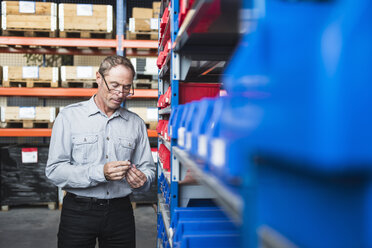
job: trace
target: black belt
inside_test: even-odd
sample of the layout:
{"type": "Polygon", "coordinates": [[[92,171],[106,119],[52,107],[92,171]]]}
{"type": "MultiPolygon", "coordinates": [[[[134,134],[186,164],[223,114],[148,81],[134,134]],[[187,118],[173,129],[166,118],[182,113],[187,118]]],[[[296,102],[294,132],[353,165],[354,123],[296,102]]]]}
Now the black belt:
{"type": "Polygon", "coordinates": [[[66,195],[67,196],[75,199],[82,202],[93,203],[101,205],[106,205],[117,201],[128,200],[129,200],[129,196],[127,196],[119,198],[105,199],[101,199],[93,197],[80,196],[69,192],[67,192],[66,195]]]}

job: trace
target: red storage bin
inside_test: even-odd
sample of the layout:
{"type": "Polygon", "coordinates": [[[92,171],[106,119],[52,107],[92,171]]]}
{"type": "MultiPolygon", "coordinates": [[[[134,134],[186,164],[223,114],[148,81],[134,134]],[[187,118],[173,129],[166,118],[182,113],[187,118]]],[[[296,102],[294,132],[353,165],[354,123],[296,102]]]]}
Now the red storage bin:
{"type": "Polygon", "coordinates": [[[179,27],[181,26],[188,12],[191,8],[194,2],[194,0],[180,0],[180,11],[178,19],[179,21],[179,27]]]}
{"type": "Polygon", "coordinates": [[[163,127],[164,123],[165,120],[159,120],[158,123],[156,130],[158,134],[161,134],[161,131],[163,127]]]}
{"type": "Polygon", "coordinates": [[[179,86],[179,104],[184,104],[195,100],[199,100],[205,97],[215,97],[219,95],[220,89],[220,84],[218,83],[180,83],[179,86]]]}

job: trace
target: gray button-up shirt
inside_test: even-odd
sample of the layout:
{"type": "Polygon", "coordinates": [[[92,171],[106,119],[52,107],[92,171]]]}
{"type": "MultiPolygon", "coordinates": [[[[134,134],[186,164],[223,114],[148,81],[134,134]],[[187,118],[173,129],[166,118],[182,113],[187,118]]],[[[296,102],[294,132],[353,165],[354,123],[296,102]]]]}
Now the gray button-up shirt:
{"type": "Polygon", "coordinates": [[[59,114],[56,119],[53,127],[48,159],[46,169],[46,175],[53,183],[69,192],[82,196],[95,197],[103,199],[108,199],[126,196],[133,191],[125,179],[118,181],[106,181],[103,170],[105,163],[112,161],[130,161],[147,176],[147,183],[137,190],[148,190],[155,177],[155,167],[151,153],[146,127],[143,120],[137,115],[123,108],[118,109],[113,115],[109,117],[100,110],[95,103],[93,96],[90,100],[70,105],[64,108],[59,114]]]}

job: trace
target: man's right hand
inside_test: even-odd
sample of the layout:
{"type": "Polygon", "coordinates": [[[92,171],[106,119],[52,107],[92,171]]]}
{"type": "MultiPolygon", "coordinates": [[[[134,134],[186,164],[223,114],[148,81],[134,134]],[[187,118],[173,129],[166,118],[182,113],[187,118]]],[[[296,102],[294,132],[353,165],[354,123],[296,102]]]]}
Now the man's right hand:
{"type": "Polygon", "coordinates": [[[132,164],[128,161],[111,161],[113,162],[109,162],[104,165],[104,173],[106,180],[112,180],[110,181],[117,180],[121,180],[124,178],[127,171],[130,167],[130,164],[132,164]]]}

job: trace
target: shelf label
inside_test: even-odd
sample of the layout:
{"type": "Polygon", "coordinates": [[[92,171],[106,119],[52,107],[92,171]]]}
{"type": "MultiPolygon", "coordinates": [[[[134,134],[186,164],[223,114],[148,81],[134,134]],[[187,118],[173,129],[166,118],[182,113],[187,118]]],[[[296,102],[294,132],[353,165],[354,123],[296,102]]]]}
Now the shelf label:
{"type": "Polygon", "coordinates": [[[0,112],[1,122],[5,122],[5,107],[0,107],[1,112],[0,110],[1,114],[0,112]]]}
{"type": "Polygon", "coordinates": [[[64,4],[59,4],[58,8],[59,12],[59,29],[60,31],[64,31],[64,4]]]}
{"type": "Polygon", "coordinates": [[[3,81],[8,81],[8,66],[3,66],[3,81]]]}
{"type": "Polygon", "coordinates": [[[34,79],[38,79],[39,77],[39,67],[37,66],[23,66],[22,69],[22,78],[27,79],[27,78],[34,79]]]}
{"type": "Polygon", "coordinates": [[[19,1],[19,13],[35,13],[35,2],[29,1],[19,1]]]}
{"type": "Polygon", "coordinates": [[[147,120],[150,121],[157,121],[158,117],[158,109],[156,108],[147,108],[147,120]]]}
{"type": "Polygon", "coordinates": [[[52,82],[57,82],[58,80],[58,67],[53,67],[52,72],[52,82]]]}
{"type": "Polygon", "coordinates": [[[7,24],[6,19],[7,21],[6,16],[6,12],[7,14],[6,7],[6,1],[3,1],[1,2],[2,6],[1,4],[2,16],[2,29],[5,30],[6,30],[6,26],[7,24]]]}
{"type": "Polygon", "coordinates": [[[186,135],[186,149],[189,150],[191,149],[192,138],[192,134],[191,132],[187,132],[186,135]]]}
{"type": "Polygon", "coordinates": [[[56,115],[56,108],[54,107],[50,107],[50,122],[54,122],[56,115]]]}
{"type": "Polygon", "coordinates": [[[38,149],[36,148],[23,148],[21,149],[22,155],[22,163],[37,163],[38,161],[38,149]]]}
{"type": "Polygon", "coordinates": [[[20,107],[19,110],[19,118],[22,119],[34,119],[36,116],[36,108],[34,107],[20,107]]]}
{"type": "Polygon", "coordinates": [[[93,5],[91,4],[77,4],[77,9],[76,7],[77,13],[76,11],[77,15],[78,16],[93,16],[93,5]]]}
{"type": "Polygon", "coordinates": [[[76,77],[80,79],[90,79],[92,78],[93,70],[92,66],[77,66],[76,69],[76,77]]]}
{"type": "Polygon", "coordinates": [[[51,5],[51,31],[55,31],[57,27],[57,4],[53,3],[51,5]]]}
{"type": "Polygon", "coordinates": [[[211,162],[217,167],[221,167],[225,165],[225,161],[226,145],[224,141],[224,140],[217,138],[215,139],[213,139],[211,143],[211,162]]]}
{"type": "Polygon", "coordinates": [[[198,154],[203,157],[206,157],[207,155],[207,139],[206,135],[200,135],[198,138],[198,154]]]}
{"type": "Polygon", "coordinates": [[[171,124],[169,127],[169,136],[172,137],[172,133],[173,127],[171,124]]]}
{"type": "Polygon", "coordinates": [[[62,81],[66,81],[66,67],[65,66],[61,66],[61,79],[62,81]]]}
{"type": "Polygon", "coordinates": [[[178,144],[180,147],[184,147],[185,143],[185,129],[184,127],[180,127],[178,130],[178,144]]]}
{"type": "Polygon", "coordinates": [[[159,25],[158,21],[160,20],[157,18],[151,18],[150,23],[151,30],[158,30],[159,25]]]}
{"type": "Polygon", "coordinates": [[[107,31],[108,33],[112,32],[113,28],[113,7],[110,5],[108,5],[107,8],[107,31]]]}

